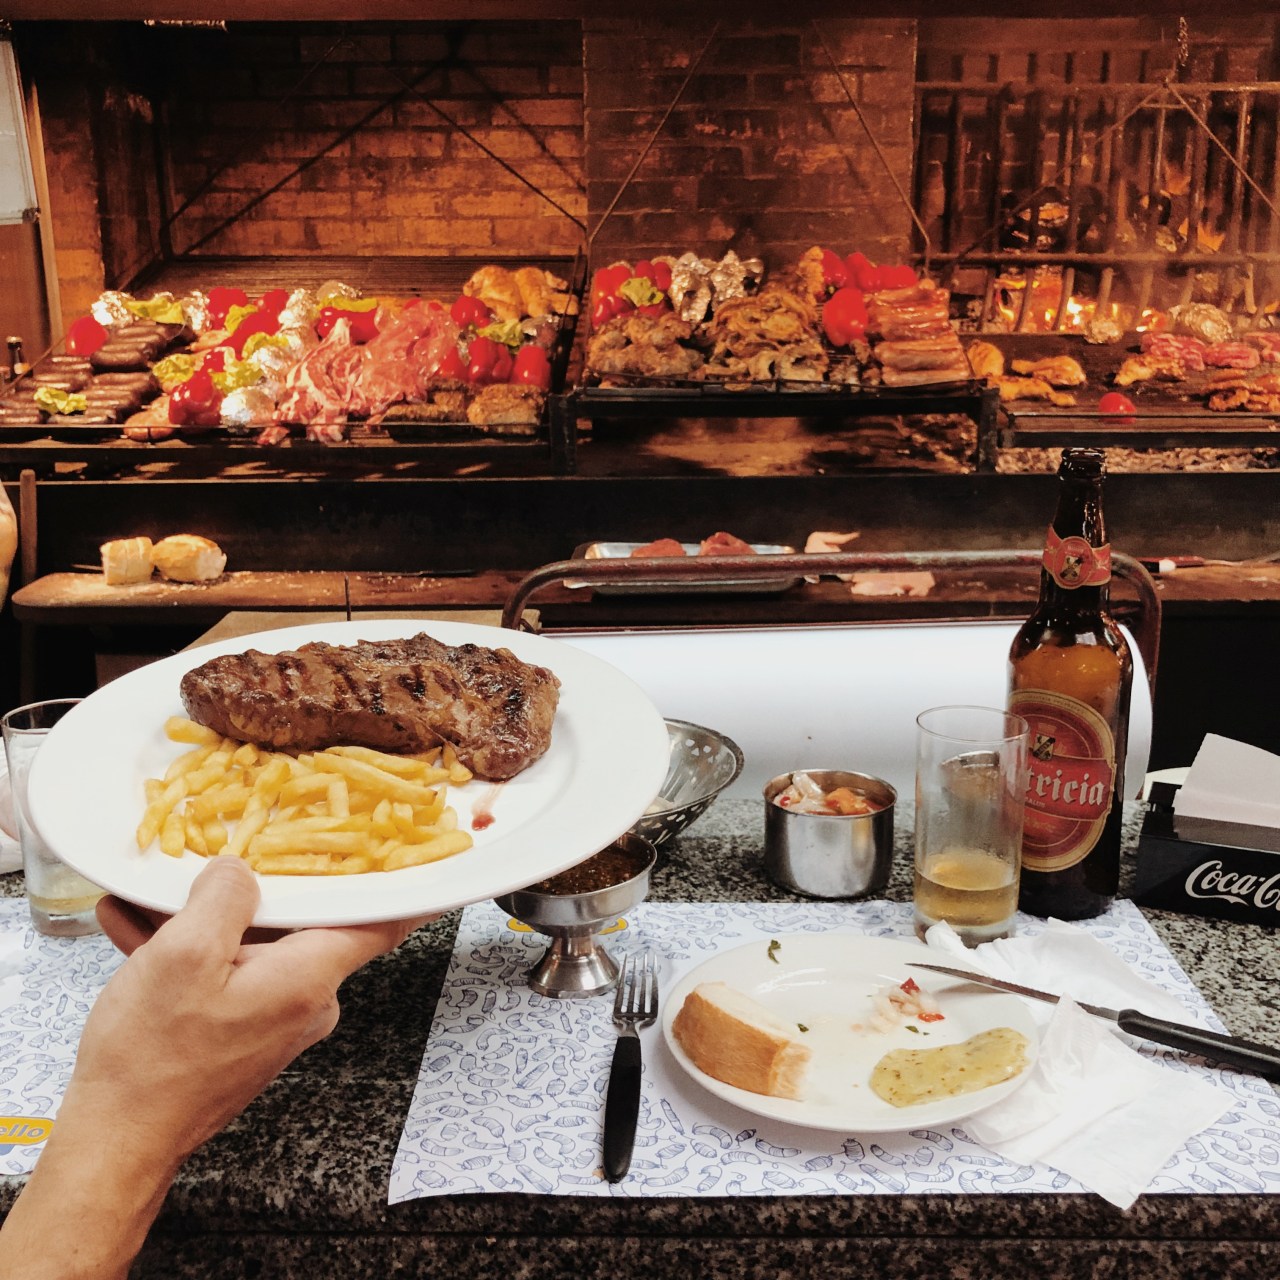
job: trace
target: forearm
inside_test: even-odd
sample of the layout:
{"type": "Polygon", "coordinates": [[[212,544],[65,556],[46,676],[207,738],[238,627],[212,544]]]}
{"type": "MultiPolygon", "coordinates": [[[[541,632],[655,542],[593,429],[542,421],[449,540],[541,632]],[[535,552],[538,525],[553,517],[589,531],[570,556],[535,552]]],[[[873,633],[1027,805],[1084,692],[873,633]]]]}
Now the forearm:
{"type": "Polygon", "coordinates": [[[147,1159],[119,1129],[104,1123],[60,1115],[36,1168],[0,1230],[0,1274],[8,1280],[113,1280],[124,1278],[160,1208],[177,1167],[171,1161],[147,1159]]]}

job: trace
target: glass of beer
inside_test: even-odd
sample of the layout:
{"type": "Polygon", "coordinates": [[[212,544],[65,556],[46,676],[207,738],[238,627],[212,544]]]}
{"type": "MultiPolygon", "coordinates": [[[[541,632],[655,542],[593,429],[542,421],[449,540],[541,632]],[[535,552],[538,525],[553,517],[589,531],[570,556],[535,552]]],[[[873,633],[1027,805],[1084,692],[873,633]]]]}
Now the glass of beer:
{"type": "Polygon", "coordinates": [[[944,706],[927,710],[918,716],[915,810],[914,925],[920,938],[934,924],[946,920],[968,946],[1012,935],[1018,899],[1021,846],[1027,768],[1028,724],[1022,717],[1000,709],[972,706],[944,706]]]}
{"type": "Polygon", "coordinates": [[[22,856],[25,882],[33,926],[39,933],[56,936],[77,936],[99,932],[94,908],[103,891],[71,869],[47,846],[30,819],[27,794],[29,772],[38,750],[52,728],[80,699],[62,699],[31,704],[9,711],[0,721],[4,744],[13,809],[22,856]]]}

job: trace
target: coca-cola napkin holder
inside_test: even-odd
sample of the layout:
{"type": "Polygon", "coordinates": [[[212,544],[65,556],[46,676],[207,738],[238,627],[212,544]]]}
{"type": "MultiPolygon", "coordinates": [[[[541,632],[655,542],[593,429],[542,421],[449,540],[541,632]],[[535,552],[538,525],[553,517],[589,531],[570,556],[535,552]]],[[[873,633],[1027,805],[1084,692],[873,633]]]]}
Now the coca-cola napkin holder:
{"type": "Polygon", "coordinates": [[[1173,803],[1178,787],[1165,781],[1151,784],[1147,810],[1138,840],[1136,882],[1132,900],[1142,906],[1271,926],[1280,925],[1280,829],[1174,814],[1173,803]]]}

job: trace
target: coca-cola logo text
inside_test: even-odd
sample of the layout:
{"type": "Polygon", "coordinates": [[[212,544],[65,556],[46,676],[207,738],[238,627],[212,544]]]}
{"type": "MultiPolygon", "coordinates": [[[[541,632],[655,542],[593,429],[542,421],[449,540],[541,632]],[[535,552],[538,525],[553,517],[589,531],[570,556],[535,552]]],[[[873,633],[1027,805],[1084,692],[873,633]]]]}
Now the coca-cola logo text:
{"type": "Polygon", "coordinates": [[[1260,909],[1280,911],[1280,873],[1264,876],[1255,873],[1239,872],[1224,869],[1220,860],[1214,860],[1199,865],[1190,872],[1184,885],[1187,896],[1197,899],[1220,899],[1239,905],[1252,905],[1260,909]]]}
{"type": "Polygon", "coordinates": [[[1060,817],[1086,819],[1096,819],[1106,813],[1111,803],[1113,768],[1107,760],[1099,758],[1083,759],[1051,758],[1044,761],[1032,757],[1030,764],[1027,791],[1027,804],[1040,812],[1060,817]]]}

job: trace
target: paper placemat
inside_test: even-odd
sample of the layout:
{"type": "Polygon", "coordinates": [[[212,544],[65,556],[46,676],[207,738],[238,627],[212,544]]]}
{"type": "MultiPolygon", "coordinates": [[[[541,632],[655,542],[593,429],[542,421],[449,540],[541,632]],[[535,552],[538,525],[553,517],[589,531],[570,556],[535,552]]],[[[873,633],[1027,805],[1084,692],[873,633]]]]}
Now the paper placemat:
{"type": "MultiPolygon", "coordinates": [[[[490,901],[465,909],[391,1175],[388,1202],[445,1194],[503,1192],[632,1197],[831,1194],[1084,1193],[1084,1187],[1048,1166],[1020,1166],[996,1156],[969,1138],[961,1125],[870,1137],[835,1135],[766,1120],[725,1103],[688,1078],[667,1049],[658,1024],[642,1032],[644,1071],[635,1151],[629,1175],[617,1185],[605,1182],[600,1169],[600,1141],[608,1071],[616,1035],[611,1021],[612,999],[554,1000],[530,992],[523,975],[540,956],[548,940],[516,925],[490,901]]],[[[605,942],[615,957],[649,948],[662,957],[662,987],[670,991],[683,974],[717,951],[787,933],[849,932],[882,937],[913,938],[909,904],[873,903],[640,904],[605,942]]],[[[1170,1069],[1198,1073],[1233,1095],[1236,1105],[1174,1155],[1147,1193],[1265,1193],[1280,1189],[1275,1162],[1280,1106],[1270,1086],[1260,1079],[1198,1065],[1169,1050],[1144,1045],[1143,1051],[1170,1061],[1170,1069]]],[[[1226,1030],[1136,907],[1121,900],[1106,914],[1081,925],[1147,979],[1181,1000],[1192,1023],[1226,1030]]],[[[1020,916],[1019,929],[1032,935],[1043,922],[1020,916]]]]}
{"type": "Polygon", "coordinates": [[[69,1082],[84,1021],[99,992],[124,958],[102,934],[77,938],[51,938],[34,932],[26,898],[0,899],[0,1174],[28,1174],[34,1166],[69,1082]]]}

